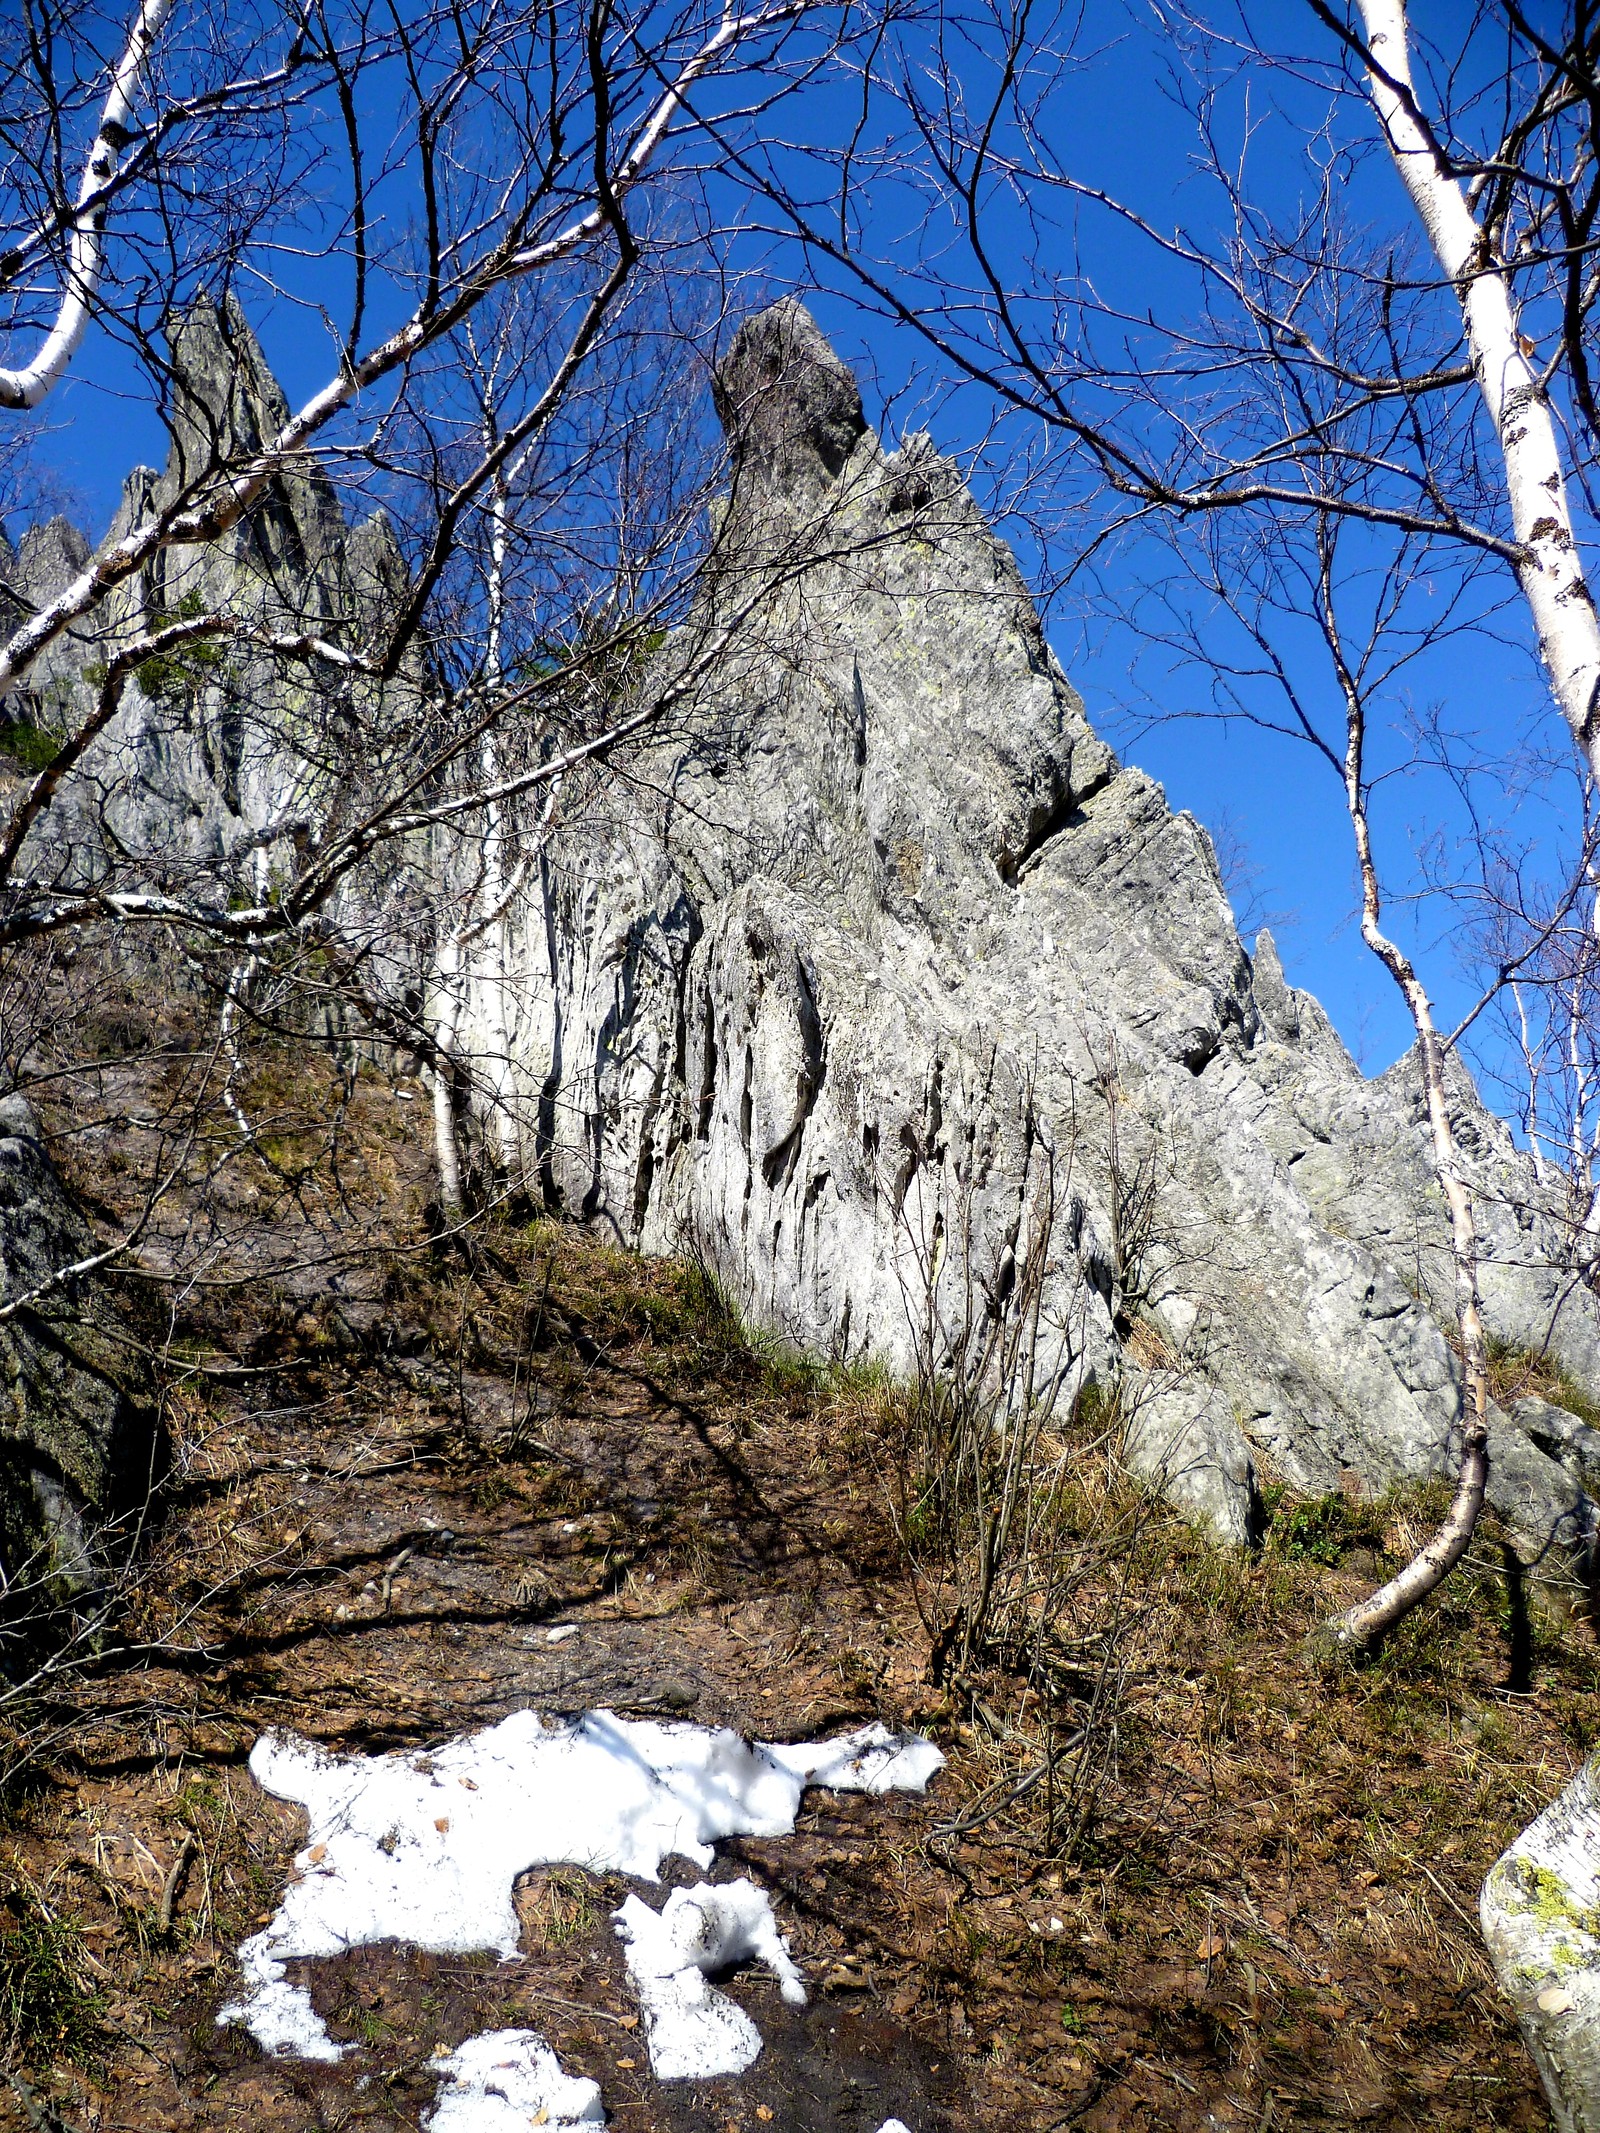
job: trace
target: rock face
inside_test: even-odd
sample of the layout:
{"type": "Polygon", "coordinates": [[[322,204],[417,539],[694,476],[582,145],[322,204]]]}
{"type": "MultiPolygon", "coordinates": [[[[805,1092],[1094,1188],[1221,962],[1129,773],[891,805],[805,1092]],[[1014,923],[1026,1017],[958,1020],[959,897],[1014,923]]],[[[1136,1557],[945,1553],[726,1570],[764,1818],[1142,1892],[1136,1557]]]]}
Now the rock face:
{"type": "Polygon", "coordinates": [[[114,1527],[138,1514],[160,1469],[161,1445],[149,1372],[140,1348],[94,1273],[62,1281],[51,1278],[95,1254],[95,1240],[56,1174],[28,1104],[15,1096],[0,1102],[0,1303],[14,1308],[0,1323],[0,1555],[9,1632],[95,1583],[104,1560],[125,1538],[114,1527]]]}
{"type": "MultiPolygon", "coordinates": [[[[1051,652],[1013,559],[927,438],[887,453],[866,425],[854,380],[792,301],[741,330],[715,384],[733,471],[695,613],[658,656],[679,709],[627,763],[568,777],[505,938],[474,949],[455,1057],[487,1061],[499,1153],[550,1201],[648,1250],[698,1249],[753,1318],[813,1352],[953,1370],[1019,1318],[1064,1400],[1091,1382],[1114,1397],[1129,1460],[1230,1539],[1256,1531],[1264,1480],[1320,1494],[1450,1471],[1461,1411],[1446,1234],[1414,1063],[1366,1081],[1313,1000],[1287,984],[1270,938],[1241,944],[1205,832],[1097,737],[1051,652]]],[[[95,753],[81,802],[51,811],[26,852],[35,879],[81,879],[105,865],[172,888],[260,894],[301,823],[349,809],[416,747],[420,668],[379,690],[273,659],[243,629],[222,664],[143,673],[95,753]]],[[[347,529],[332,487],[311,471],[286,477],[226,540],[125,589],[96,642],[64,641],[6,715],[46,731],[129,627],[213,603],[249,624],[359,641],[404,585],[385,522],[347,529]]],[[[1562,1271],[1562,1214],[1463,1078],[1455,1107],[1484,1237],[1483,1294],[1490,1333],[1512,1348],[1552,1353],[1577,1382],[1600,1392],[1600,1313],[1588,1288],[1562,1271]]],[[[173,461],[130,477],[123,519],[175,493],[184,472],[271,432],[284,403],[241,317],[200,306],[176,329],[173,461]]],[[[1528,1400],[1493,1420],[1491,1497],[1532,1565],[1587,1567],[1600,1443],[1576,1415],[1528,1400]]],[[[475,868],[462,838],[408,851],[358,893],[374,982],[426,999],[425,946],[475,868]]],[[[86,544],[58,520],[0,559],[0,600],[38,601],[82,563],[86,544]]]]}
{"type": "MultiPolygon", "coordinates": [[[[650,1251],[694,1246],[758,1321],[815,1352],[947,1365],[984,1322],[1037,1305],[1040,1342],[1070,1389],[1090,1380],[1118,1394],[1130,1459],[1226,1536],[1253,1531],[1263,1477],[1305,1490],[1366,1489],[1450,1469],[1460,1407],[1444,1222],[1412,1063],[1366,1081],[1312,999],[1288,986],[1269,937],[1244,950],[1204,830],[1098,740],[1050,650],[1012,557],[987,527],[953,466],[920,437],[887,454],[864,422],[858,390],[803,309],[790,301],[745,325],[717,379],[735,473],[697,615],[663,654],[694,710],[617,778],[570,789],[513,932],[512,1045],[527,1144],[547,1197],[650,1251]]],[[[1514,1347],[1552,1351],[1578,1380],[1600,1387],[1600,1318],[1588,1291],[1559,1275],[1560,1227],[1509,1136],[1462,1083],[1457,1108],[1485,1232],[1484,1298],[1491,1333],[1514,1347]]],[[[1530,1561],[1587,1552],[1594,1517],[1578,1465],[1544,1423],[1495,1414],[1491,1495],[1530,1561]]]]}

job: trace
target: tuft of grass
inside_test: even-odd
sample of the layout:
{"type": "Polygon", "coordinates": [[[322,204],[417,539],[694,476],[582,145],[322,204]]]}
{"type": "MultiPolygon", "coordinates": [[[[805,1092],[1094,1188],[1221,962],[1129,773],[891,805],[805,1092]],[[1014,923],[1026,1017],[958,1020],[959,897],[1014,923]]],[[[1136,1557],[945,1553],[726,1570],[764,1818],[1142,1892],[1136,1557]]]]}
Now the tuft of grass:
{"type": "Polygon", "coordinates": [[[1269,1502],[1267,1545],[1291,1561],[1308,1561],[1335,1568],[1353,1548],[1362,1547],[1383,1553],[1389,1524],[1388,1508],[1381,1502],[1353,1500],[1337,1492],[1289,1503],[1280,1492],[1275,1502],[1269,1502]]]}
{"type": "MultiPolygon", "coordinates": [[[[151,702],[195,691],[204,679],[216,673],[223,666],[226,654],[221,646],[203,639],[198,639],[172,652],[150,654],[135,670],[139,686],[151,702]]],[[[170,610],[157,608],[149,620],[153,631],[179,621],[197,619],[204,611],[199,591],[191,590],[170,610]]]]}
{"type": "Polygon", "coordinates": [[[63,735],[26,722],[13,722],[0,725],[0,750],[11,756],[25,770],[36,775],[49,767],[63,745],[63,735]]]}
{"type": "Polygon", "coordinates": [[[103,1997],[89,1983],[82,1939],[76,1924],[53,1909],[19,1881],[13,1881],[0,1902],[0,2030],[9,2060],[29,2068],[65,2064],[90,2067],[98,2061],[102,2042],[103,1997]]]}
{"type": "Polygon", "coordinates": [[[592,1934],[601,1919],[601,1909],[593,1880],[578,1869],[558,1868],[539,1876],[530,1887],[521,1909],[524,1923],[532,1938],[555,1950],[592,1934]]]}
{"type": "Polygon", "coordinates": [[[1585,1393],[1556,1358],[1493,1339],[1488,1343],[1489,1387],[1492,1396],[1501,1407],[1509,1407],[1512,1401],[1527,1396],[1538,1397],[1569,1412],[1592,1429],[1600,1430],[1600,1404],[1585,1393]]]}
{"type": "Polygon", "coordinates": [[[380,2047],[394,2032],[393,2025],[376,2007],[362,2007],[355,2010],[348,2023],[359,2042],[371,2050],[380,2047]]]}

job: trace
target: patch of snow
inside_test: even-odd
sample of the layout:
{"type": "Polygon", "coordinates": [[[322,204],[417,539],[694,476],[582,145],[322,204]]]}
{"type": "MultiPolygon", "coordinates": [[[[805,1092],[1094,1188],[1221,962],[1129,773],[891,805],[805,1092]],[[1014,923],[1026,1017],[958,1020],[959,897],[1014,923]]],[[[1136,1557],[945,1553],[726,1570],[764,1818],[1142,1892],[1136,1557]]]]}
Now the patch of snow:
{"type": "Polygon", "coordinates": [[[743,2010],[709,1983],[709,1975],[744,1960],[760,1960],[777,1976],[784,1999],[795,2005],[806,2002],[805,1985],[780,1933],[767,1894],[745,1877],[729,1883],[674,1891],[658,1914],[632,1894],[613,1915],[619,1934],[627,1941],[626,1961],[640,2000],[652,2069],[661,2080],[701,2079],[740,2073],[753,2063],[763,2047],[760,2032],[743,2010]]]}
{"type": "Polygon", "coordinates": [[[335,2043],[314,2007],[308,1990],[287,1981],[283,1959],[272,1951],[270,1930],[243,1943],[238,1956],[247,1993],[243,1999],[220,2010],[218,2023],[243,2022],[262,2049],[270,2055],[329,2062],[341,2059],[348,2048],[335,2043]]]}
{"type": "Polygon", "coordinates": [[[905,2127],[903,2123],[897,2119],[888,2120],[878,2129],[878,2133],[909,2133],[909,2129],[905,2127]]]}
{"type": "Polygon", "coordinates": [[[429,2133],[526,2133],[533,2124],[560,2133],[566,2128],[599,2126],[606,2123],[598,2085],[590,2079],[568,2075],[542,2037],[527,2029],[489,2031],[471,2038],[433,2067],[446,2082],[436,2108],[422,2120],[429,2133]]]}
{"type": "Polygon", "coordinates": [[[917,1735],[892,1735],[879,1723],[830,1741],[787,1745],[768,1745],[761,1751],[796,1777],[802,1786],[818,1785],[837,1791],[856,1791],[877,1795],[897,1790],[921,1792],[945,1762],[942,1753],[931,1741],[917,1735]]]}
{"type": "Polygon", "coordinates": [[[519,1931],[512,1893],[517,1876],[532,1867],[562,1863],[656,1880],[663,1857],[676,1852],[706,1869],[716,1840],[731,1835],[777,1837],[792,1833],[802,1793],[810,1783],[855,1791],[922,1790],[944,1759],[930,1742],[872,1725],[828,1742],[756,1745],[727,1729],[619,1718],[605,1710],[551,1725],[527,1710],[428,1752],[345,1758],[291,1735],[265,1734],[251,1751],[250,1770],[262,1788],[306,1808],[309,1838],[273,1919],[238,1951],[245,1990],[218,2018],[244,2024],[266,2051],[324,2060],[341,2056],[303,1990],[285,1979],[287,1960],[337,1956],[352,1947],[392,1939],[440,1952],[517,1952],[519,1931]]]}

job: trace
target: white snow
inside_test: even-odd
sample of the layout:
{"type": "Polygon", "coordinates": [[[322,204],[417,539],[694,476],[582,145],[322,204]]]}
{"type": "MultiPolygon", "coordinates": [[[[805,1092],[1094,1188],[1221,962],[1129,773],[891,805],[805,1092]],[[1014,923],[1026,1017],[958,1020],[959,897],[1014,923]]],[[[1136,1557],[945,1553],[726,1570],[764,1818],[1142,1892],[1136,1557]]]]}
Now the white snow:
{"type": "Polygon", "coordinates": [[[547,1725],[533,1712],[520,1710],[495,1726],[425,1753],[343,1758],[291,1735],[266,1734],[255,1744],[249,1768],[264,1789],[305,1806],[309,1835],[273,1920],[238,1951],[246,1991],[218,2019],[244,2023],[266,2051],[324,2060],[341,2056],[303,1989],[286,1981],[287,1960],[336,1956],[351,1947],[391,1939],[441,1952],[518,1952],[515,1878],[532,1866],[562,1863],[656,1880],[662,1858],[676,1852],[705,1869],[719,1837],[789,1835],[806,1785],[870,1792],[922,1789],[944,1760],[932,1743],[873,1725],[831,1741],[777,1746],[750,1743],[728,1729],[620,1719],[606,1710],[547,1725]]]}
{"type": "Polygon", "coordinates": [[[764,1962],[778,1979],[783,1997],[794,2005],[806,2002],[804,1982],[778,1929],[767,1894],[745,1877],[729,1883],[674,1891],[658,1914],[632,1894],[612,1916],[627,1945],[626,1961],[640,1999],[652,2069],[661,2080],[700,2079],[743,2072],[763,2049],[761,2035],[747,2013],[708,1983],[709,1974],[750,1958],[764,1962]]]}
{"type": "Polygon", "coordinates": [[[347,2049],[332,2040],[306,1989],[287,1982],[282,1956],[273,1953],[270,1930],[245,1941],[239,1952],[240,1967],[248,1991],[247,1998],[224,2007],[217,2018],[219,2023],[244,2022],[263,2050],[272,2055],[309,2060],[337,2061],[347,2049]]]}
{"type": "Polygon", "coordinates": [[[567,2075],[542,2037],[527,2029],[489,2031],[471,2038],[433,2068],[447,2083],[434,2110],[422,2120],[429,2133],[526,2133],[533,2124],[560,2133],[566,2128],[604,2125],[599,2086],[590,2079],[567,2075]]]}
{"type": "Polygon", "coordinates": [[[892,2119],[887,2121],[878,2129],[878,2133],[909,2133],[909,2131],[899,2119],[892,2119]]]}
{"type": "MultiPolygon", "coordinates": [[[[766,1743],[759,1751],[797,1778],[802,1786],[817,1785],[839,1791],[856,1791],[877,1795],[896,1790],[921,1792],[945,1762],[942,1752],[931,1742],[917,1735],[892,1735],[879,1723],[829,1741],[783,1745],[766,1743]]],[[[793,1828],[793,1813],[781,1834],[788,1834],[793,1828]]]]}

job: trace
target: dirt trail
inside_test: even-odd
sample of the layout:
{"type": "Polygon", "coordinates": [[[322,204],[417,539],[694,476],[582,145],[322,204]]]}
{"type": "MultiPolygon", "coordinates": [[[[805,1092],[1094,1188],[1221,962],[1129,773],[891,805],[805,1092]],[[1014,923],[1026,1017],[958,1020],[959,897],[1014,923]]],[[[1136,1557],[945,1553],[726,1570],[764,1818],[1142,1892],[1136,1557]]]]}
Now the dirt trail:
{"type": "MultiPolygon", "coordinates": [[[[323,1322],[301,1325],[293,1358],[217,1365],[189,1397],[183,1474],[153,1613],[193,1660],[104,1673],[98,1726],[81,1734],[75,1775],[82,1808],[36,1851],[34,1875],[107,1908],[89,1943],[120,1933],[121,1913],[155,1901],[189,1830],[197,1839],[174,1892],[172,1954],[151,1934],[151,1973],[170,1972],[175,1998],[134,2023],[138,2064],[116,2063],[110,2109],[81,2106],[83,2124],[186,2127],[415,2126],[438,2093],[429,2058],[486,2028],[537,2027],[572,2071],[596,2078],[618,2127],[858,2129],[897,2115],[922,2132],[968,2116],[952,2054],[891,2016],[883,2004],[915,1962],[882,1861],[922,1842],[932,1803],[811,1794],[794,1840],[725,1844],[717,1876],[749,1873],[770,1889],[808,1974],[824,1984],[806,2010],[788,2010],[760,1974],[734,1980],[767,2038],[759,2065],[743,2080],[663,2088],[651,2080],[610,1914],[629,1884],[557,1869],[524,1880],[525,1954],[512,1964],[387,1946],[297,1968],[337,2038],[359,2047],[333,2066],[265,2060],[243,2032],[212,2023],[238,1939],[269,1910],[301,1840],[299,1816],[254,1792],[240,1760],[263,1725],[283,1727],[351,1753],[434,1743],[521,1709],[683,1717],[777,1739],[810,1736],[879,1716],[908,1721],[921,1696],[915,1655],[898,1662],[877,1584],[893,1557],[865,1548],[860,1487],[794,1454],[781,1404],[674,1399],[651,1373],[648,1333],[635,1355],[616,1357],[541,1288],[537,1265],[488,1256],[426,1300],[456,1315],[455,1344],[346,1293],[336,1313],[342,1353],[323,1322]],[[851,1534],[848,1560],[828,1539],[830,1528],[851,1534]]],[[[673,1860],[665,1885],[702,1876],[673,1860]]]]}

